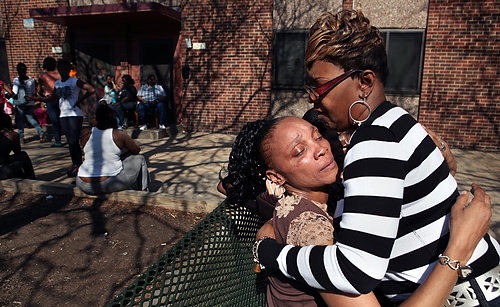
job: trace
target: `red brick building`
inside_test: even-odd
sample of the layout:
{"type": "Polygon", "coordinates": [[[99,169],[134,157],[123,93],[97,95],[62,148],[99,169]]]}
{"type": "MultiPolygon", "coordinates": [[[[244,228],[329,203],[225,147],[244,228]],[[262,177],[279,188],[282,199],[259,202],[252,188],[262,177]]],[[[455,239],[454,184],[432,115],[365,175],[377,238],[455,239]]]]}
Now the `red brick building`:
{"type": "MultiPolygon", "coordinates": [[[[112,73],[119,82],[121,74],[132,74],[138,86],[152,72],[158,75],[161,83],[169,90],[176,120],[193,130],[235,132],[246,122],[267,116],[291,114],[300,115],[307,106],[302,89],[301,50],[306,31],[320,11],[357,7],[360,1],[324,0],[307,7],[298,0],[260,0],[250,1],[222,0],[214,1],[202,0],[178,1],[174,0],[142,1],[92,0],[4,0],[1,4],[0,62],[2,79],[12,79],[15,75],[15,65],[22,61],[28,65],[29,73],[35,77],[41,70],[41,62],[45,56],[64,57],[76,62],[80,76],[98,87],[104,74],[112,73]]],[[[499,7],[494,0],[479,2],[468,0],[443,1],[437,0],[399,1],[387,8],[378,0],[366,0],[362,2],[365,14],[384,32],[391,66],[412,73],[405,84],[393,84],[388,87],[389,99],[403,105],[422,122],[442,135],[453,147],[500,150],[500,103],[497,83],[499,70],[499,7]],[[413,58],[401,59],[402,50],[412,50],[413,58]],[[414,18],[421,21],[411,23],[414,18]]]]}
{"type": "Polygon", "coordinates": [[[431,0],[429,8],[419,118],[422,123],[441,133],[446,140],[455,147],[495,150],[500,149],[500,44],[500,5],[496,0],[474,1],[453,1],[431,0]]]}

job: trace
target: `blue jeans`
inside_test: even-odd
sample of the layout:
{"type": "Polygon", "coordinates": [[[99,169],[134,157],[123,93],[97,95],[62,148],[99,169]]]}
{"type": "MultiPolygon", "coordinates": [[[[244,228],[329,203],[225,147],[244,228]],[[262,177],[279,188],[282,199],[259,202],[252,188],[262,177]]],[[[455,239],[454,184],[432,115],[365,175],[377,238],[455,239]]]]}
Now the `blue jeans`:
{"type": "Polygon", "coordinates": [[[136,107],[136,102],[134,101],[128,101],[130,102],[119,103],[110,105],[113,110],[114,110],[116,115],[118,118],[118,125],[120,126],[126,124],[125,112],[130,111],[135,111],[136,107]]]}
{"type": "Polygon", "coordinates": [[[166,106],[165,102],[160,102],[156,103],[150,102],[146,103],[140,102],[137,107],[139,125],[144,125],[146,122],[146,115],[148,110],[156,110],[158,113],[159,124],[161,125],[165,125],[166,119],[166,106]]]}
{"type": "Polygon", "coordinates": [[[80,166],[82,163],[82,150],[80,146],[79,140],[81,132],[83,120],[83,116],[71,116],[69,117],[60,117],[60,122],[62,131],[66,136],[68,142],[70,155],[72,160],[73,165],[80,166]]]}
{"type": "Polygon", "coordinates": [[[55,101],[51,102],[47,102],[46,104],[48,115],[52,124],[52,126],[55,142],[61,143],[61,130],[59,116],[59,108],[58,101],[55,101]]]}
{"type": "Polygon", "coordinates": [[[25,106],[16,106],[15,111],[15,117],[19,134],[20,139],[24,138],[25,117],[28,120],[32,126],[36,129],[37,133],[41,136],[43,133],[41,128],[39,124],[35,118],[34,117],[34,106],[29,106],[23,105],[25,106]]]}

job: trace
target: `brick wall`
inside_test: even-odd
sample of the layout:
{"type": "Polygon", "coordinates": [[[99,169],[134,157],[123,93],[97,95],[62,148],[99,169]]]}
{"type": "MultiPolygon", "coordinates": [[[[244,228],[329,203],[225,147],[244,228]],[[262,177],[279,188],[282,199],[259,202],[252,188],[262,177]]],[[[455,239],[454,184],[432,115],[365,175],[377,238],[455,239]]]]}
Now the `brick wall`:
{"type": "Polygon", "coordinates": [[[5,39],[11,80],[17,76],[16,66],[18,62],[23,62],[28,66],[28,76],[36,77],[42,71],[41,67],[43,59],[47,56],[52,56],[56,58],[62,57],[60,54],[56,55],[52,54],[52,46],[62,46],[66,38],[66,28],[52,23],[34,20],[35,28],[24,28],[23,23],[23,19],[30,18],[29,9],[39,7],[68,6],[68,0],[33,0],[29,1],[11,0],[5,0],[0,3],[5,39]]]}
{"type": "Polygon", "coordinates": [[[500,28],[499,20],[500,8],[497,0],[474,1],[458,0],[454,1],[430,0],[423,74],[419,119],[424,124],[438,132],[453,147],[486,150],[500,150],[500,89],[498,85],[500,68],[500,45],[498,41],[500,28]]]}
{"type": "Polygon", "coordinates": [[[189,129],[198,130],[228,132],[237,132],[246,122],[263,118],[268,114],[270,102],[271,74],[272,10],[272,1],[266,0],[247,1],[231,0],[188,0],[182,8],[182,46],[183,50],[182,61],[184,66],[189,66],[190,74],[189,78],[183,80],[182,99],[181,105],[183,122],[189,129]],[[191,38],[193,43],[206,43],[206,50],[186,49],[185,38],[191,38]]]}

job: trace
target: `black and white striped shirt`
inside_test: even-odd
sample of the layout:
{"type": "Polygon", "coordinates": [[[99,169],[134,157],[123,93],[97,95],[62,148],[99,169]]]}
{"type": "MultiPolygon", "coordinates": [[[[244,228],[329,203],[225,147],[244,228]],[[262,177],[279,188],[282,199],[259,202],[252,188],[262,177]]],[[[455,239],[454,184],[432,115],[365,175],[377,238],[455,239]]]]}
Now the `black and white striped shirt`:
{"type": "MultiPolygon", "coordinates": [[[[259,247],[259,257],[262,263],[271,270],[280,270],[284,275],[306,283],[314,288],[340,291],[353,294],[368,293],[378,286],[378,290],[392,300],[397,301],[405,299],[425,280],[448,243],[450,209],[458,195],[457,184],[439,150],[425,131],[406,111],[385,101],[374,110],[371,117],[354,132],[344,163],[344,199],[338,202],[335,217],[341,221],[335,232],[336,244],[329,246],[317,246],[297,247],[280,245],[272,240],[265,240],[259,247]]],[[[478,245],[469,263],[473,268],[473,276],[478,276],[499,264],[498,244],[486,235],[478,245]]]]}

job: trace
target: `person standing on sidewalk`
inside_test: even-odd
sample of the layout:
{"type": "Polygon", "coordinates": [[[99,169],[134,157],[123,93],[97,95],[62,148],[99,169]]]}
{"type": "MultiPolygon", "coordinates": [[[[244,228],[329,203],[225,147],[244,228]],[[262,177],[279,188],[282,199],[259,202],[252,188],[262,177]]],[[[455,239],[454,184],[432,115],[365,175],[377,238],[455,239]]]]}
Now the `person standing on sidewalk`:
{"type": "MultiPolygon", "coordinates": [[[[56,69],[56,60],[52,57],[46,57],[43,61],[42,67],[45,71],[38,76],[39,84],[38,93],[42,96],[49,96],[54,90],[54,85],[57,80],[62,79],[56,69]]],[[[50,120],[52,124],[52,128],[55,142],[50,147],[62,147],[61,138],[61,130],[59,118],[59,109],[58,100],[56,99],[52,101],[46,101],[46,107],[50,120]]]]}
{"type": "Polygon", "coordinates": [[[26,118],[36,130],[42,142],[44,136],[40,126],[34,117],[34,101],[32,97],[36,91],[36,81],[27,75],[27,66],[23,63],[18,63],[17,66],[18,77],[14,78],[12,91],[15,107],[15,115],[19,136],[23,143],[25,143],[24,134],[25,120],[26,118]]]}
{"type": "Polygon", "coordinates": [[[82,150],[79,142],[83,120],[83,113],[80,107],[81,102],[96,92],[91,85],[69,75],[71,67],[71,63],[64,59],[57,62],[57,69],[62,79],[57,80],[54,85],[54,90],[50,96],[36,98],[45,102],[47,101],[58,100],[59,104],[60,114],[59,118],[62,130],[66,136],[69,146],[69,150],[72,161],[72,165],[68,172],[68,177],[76,177],[79,167],[82,163],[82,150]],[[85,91],[85,94],[79,96],[81,88],[85,91]]]}

